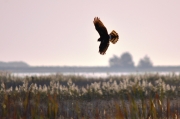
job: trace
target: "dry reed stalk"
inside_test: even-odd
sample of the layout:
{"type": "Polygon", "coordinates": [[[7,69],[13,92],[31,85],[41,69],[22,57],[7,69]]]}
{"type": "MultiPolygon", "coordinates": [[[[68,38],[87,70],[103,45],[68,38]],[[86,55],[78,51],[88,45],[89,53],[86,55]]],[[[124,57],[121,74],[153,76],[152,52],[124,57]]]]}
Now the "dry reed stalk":
{"type": "Polygon", "coordinates": [[[169,119],[170,115],[170,102],[168,97],[167,99],[167,110],[166,111],[167,119],[169,119]]]}
{"type": "Polygon", "coordinates": [[[115,101],[114,103],[116,104],[114,104],[115,106],[116,111],[115,109],[115,113],[116,117],[115,115],[116,119],[125,119],[124,116],[123,112],[122,112],[121,108],[118,103],[118,102],[115,101]]]}

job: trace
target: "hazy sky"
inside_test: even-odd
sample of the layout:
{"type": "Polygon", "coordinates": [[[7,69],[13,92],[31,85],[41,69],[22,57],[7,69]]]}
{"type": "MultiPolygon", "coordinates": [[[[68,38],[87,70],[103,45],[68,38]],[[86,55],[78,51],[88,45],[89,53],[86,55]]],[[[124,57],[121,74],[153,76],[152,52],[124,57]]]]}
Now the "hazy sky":
{"type": "Polygon", "coordinates": [[[137,66],[138,60],[146,55],[148,55],[155,65],[180,65],[180,0],[131,0],[133,1],[125,0],[85,0],[0,0],[0,61],[24,61],[31,65],[38,65],[83,66],[107,66],[109,58],[115,55],[119,56],[124,52],[129,51],[133,56],[133,60],[137,66]],[[110,33],[113,30],[117,31],[120,37],[120,38],[116,45],[110,44],[105,56],[98,53],[99,43],[97,40],[99,36],[93,24],[93,20],[95,16],[99,17],[107,28],[110,33]]]}

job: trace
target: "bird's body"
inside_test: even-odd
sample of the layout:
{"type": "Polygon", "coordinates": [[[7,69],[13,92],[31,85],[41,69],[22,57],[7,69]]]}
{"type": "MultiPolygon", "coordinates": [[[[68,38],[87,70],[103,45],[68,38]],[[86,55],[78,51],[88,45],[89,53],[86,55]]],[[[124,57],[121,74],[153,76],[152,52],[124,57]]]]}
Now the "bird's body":
{"type": "Polygon", "coordinates": [[[109,45],[109,42],[112,42],[114,44],[118,41],[119,37],[117,33],[113,30],[109,35],[108,32],[106,28],[103,24],[98,17],[95,17],[93,22],[94,22],[95,27],[98,32],[100,36],[101,37],[97,40],[100,42],[101,42],[99,48],[99,53],[103,55],[105,54],[107,49],[108,49],[109,45]]]}

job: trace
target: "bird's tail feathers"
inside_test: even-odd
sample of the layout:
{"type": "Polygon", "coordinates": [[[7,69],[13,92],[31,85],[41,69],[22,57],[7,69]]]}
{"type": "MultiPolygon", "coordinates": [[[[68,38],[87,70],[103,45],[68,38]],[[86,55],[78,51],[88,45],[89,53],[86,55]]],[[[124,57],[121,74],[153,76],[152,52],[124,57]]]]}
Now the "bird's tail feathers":
{"type": "Polygon", "coordinates": [[[114,44],[118,41],[119,37],[118,33],[113,30],[109,35],[110,37],[110,42],[114,44]]]}

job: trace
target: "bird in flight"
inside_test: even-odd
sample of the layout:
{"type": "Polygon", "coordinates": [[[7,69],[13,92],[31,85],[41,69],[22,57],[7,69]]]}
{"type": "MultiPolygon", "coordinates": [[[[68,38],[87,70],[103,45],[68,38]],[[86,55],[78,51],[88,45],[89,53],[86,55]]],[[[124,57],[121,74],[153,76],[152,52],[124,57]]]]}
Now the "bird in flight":
{"type": "Polygon", "coordinates": [[[104,55],[106,52],[109,46],[109,42],[113,43],[114,45],[118,40],[119,38],[118,33],[117,33],[113,30],[109,35],[108,32],[106,28],[99,18],[97,17],[95,17],[93,22],[95,26],[95,28],[99,34],[100,35],[100,39],[99,37],[98,41],[101,42],[99,48],[99,53],[102,55],[104,55]]]}

